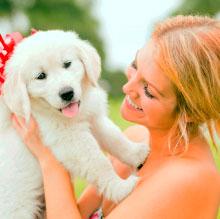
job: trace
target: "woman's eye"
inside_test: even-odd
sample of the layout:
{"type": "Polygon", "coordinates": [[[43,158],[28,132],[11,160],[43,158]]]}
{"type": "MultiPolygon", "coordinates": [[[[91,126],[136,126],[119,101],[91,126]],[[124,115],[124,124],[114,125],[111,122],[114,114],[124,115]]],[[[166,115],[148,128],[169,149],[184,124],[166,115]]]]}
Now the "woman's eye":
{"type": "Polygon", "coordinates": [[[67,69],[68,68],[70,67],[71,63],[71,61],[67,61],[63,63],[63,67],[67,69]]]}
{"type": "Polygon", "coordinates": [[[148,85],[144,85],[144,91],[146,96],[152,99],[153,98],[155,97],[150,93],[148,89],[148,85]]]}
{"type": "Polygon", "coordinates": [[[37,77],[36,79],[41,80],[46,79],[47,75],[43,72],[41,72],[37,77]]]}

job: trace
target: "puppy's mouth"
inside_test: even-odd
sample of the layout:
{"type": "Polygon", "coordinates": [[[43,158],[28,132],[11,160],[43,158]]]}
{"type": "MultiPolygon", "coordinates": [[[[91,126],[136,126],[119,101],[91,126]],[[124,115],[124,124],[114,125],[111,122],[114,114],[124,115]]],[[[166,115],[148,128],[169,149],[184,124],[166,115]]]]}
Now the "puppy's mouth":
{"type": "Polygon", "coordinates": [[[77,115],[78,111],[79,111],[80,101],[76,101],[78,102],[72,102],[67,105],[63,108],[59,109],[60,113],[61,111],[62,113],[65,117],[72,118],[77,115]]]}

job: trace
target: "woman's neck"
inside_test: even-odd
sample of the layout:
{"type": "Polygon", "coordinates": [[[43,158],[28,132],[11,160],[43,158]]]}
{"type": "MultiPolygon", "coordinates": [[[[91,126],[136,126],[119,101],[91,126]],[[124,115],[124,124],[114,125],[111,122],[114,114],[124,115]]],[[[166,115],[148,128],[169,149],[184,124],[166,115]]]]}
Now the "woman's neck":
{"type": "Polygon", "coordinates": [[[152,155],[153,154],[158,154],[158,155],[165,152],[164,150],[167,149],[169,149],[169,134],[170,134],[169,130],[149,130],[149,137],[150,135],[149,141],[152,155]]]}
{"type": "Polygon", "coordinates": [[[160,157],[161,156],[165,156],[173,154],[179,154],[185,151],[185,149],[190,145],[188,144],[193,144],[199,140],[205,142],[205,140],[203,136],[199,131],[189,136],[188,143],[185,142],[185,141],[180,134],[175,133],[171,134],[170,130],[149,130],[149,140],[151,151],[151,155],[160,157]]]}

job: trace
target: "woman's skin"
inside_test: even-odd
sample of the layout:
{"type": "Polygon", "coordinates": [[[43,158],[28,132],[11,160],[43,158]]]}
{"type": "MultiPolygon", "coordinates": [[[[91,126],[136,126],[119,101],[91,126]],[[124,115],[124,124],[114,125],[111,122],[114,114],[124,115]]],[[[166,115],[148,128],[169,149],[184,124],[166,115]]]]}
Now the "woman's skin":
{"type": "MultiPolygon", "coordinates": [[[[128,83],[124,85],[123,90],[126,96],[121,108],[121,113],[125,119],[143,125],[130,127],[124,132],[129,138],[135,141],[139,141],[146,137],[146,143],[150,144],[151,150],[150,154],[143,166],[137,173],[140,179],[137,185],[132,193],[120,203],[116,205],[107,200],[102,201],[102,197],[97,194],[95,187],[89,186],[77,203],[74,194],[74,189],[71,183],[69,174],[46,147],[42,143],[38,133],[38,128],[35,120],[31,118],[30,123],[26,125],[24,119],[14,116],[12,118],[14,126],[28,147],[39,161],[42,170],[46,200],[47,214],[48,219],[58,219],[62,218],[69,219],[73,219],[88,218],[90,214],[102,204],[104,215],[106,219],[119,219],[124,218],[129,219],[140,218],[159,219],[213,219],[217,216],[217,211],[220,201],[220,175],[216,168],[208,143],[200,133],[190,138],[187,152],[182,155],[171,155],[168,145],[169,132],[176,118],[176,97],[170,82],[156,64],[154,60],[155,52],[155,46],[153,41],[149,41],[143,48],[139,50],[134,61],[127,71],[128,83]],[[128,97],[137,105],[139,109],[132,107],[127,100],[128,97]]],[[[111,158],[113,165],[120,176],[125,178],[131,173],[130,169],[115,158],[111,158]]],[[[180,143],[178,147],[178,152],[183,151],[185,145],[180,143]]],[[[176,139],[171,139],[171,147],[176,145],[176,139]]]]}

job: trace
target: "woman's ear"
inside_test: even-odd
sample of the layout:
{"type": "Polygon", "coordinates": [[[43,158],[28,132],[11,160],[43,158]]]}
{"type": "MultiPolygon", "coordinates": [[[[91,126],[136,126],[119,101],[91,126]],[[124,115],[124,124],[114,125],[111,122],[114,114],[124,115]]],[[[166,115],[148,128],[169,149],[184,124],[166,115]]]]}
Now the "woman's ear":
{"type": "Polygon", "coordinates": [[[89,79],[94,86],[97,86],[99,77],[101,73],[101,62],[100,57],[97,52],[95,48],[92,46],[91,46],[89,42],[78,39],[77,42],[77,49],[79,53],[79,57],[84,65],[86,73],[89,79]]]}
{"type": "Polygon", "coordinates": [[[26,85],[20,74],[17,72],[15,73],[11,73],[7,74],[7,76],[2,88],[3,93],[2,91],[3,98],[10,111],[16,114],[25,118],[26,122],[29,122],[31,110],[30,107],[30,102],[29,97],[27,91],[26,85]]]}

